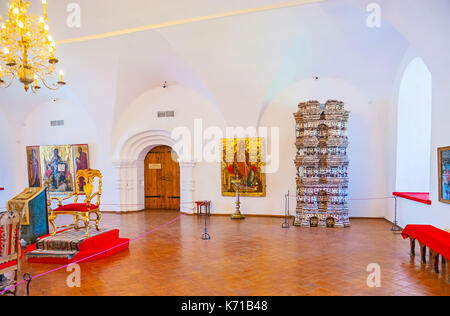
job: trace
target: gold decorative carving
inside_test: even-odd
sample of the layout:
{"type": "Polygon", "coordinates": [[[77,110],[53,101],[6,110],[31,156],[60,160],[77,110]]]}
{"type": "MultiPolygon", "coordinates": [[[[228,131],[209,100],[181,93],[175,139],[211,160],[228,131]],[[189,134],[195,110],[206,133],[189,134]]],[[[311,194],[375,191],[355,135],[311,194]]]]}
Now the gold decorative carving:
{"type": "MultiPolygon", "coordinates": [[[[53,229],[52,235],[56,234],[57,228],[72,227],[77,230],[79,229],[78,222],[83,221],[85,225],[86,237],[89,237],[89,222],[91,221],[95,221],[95,226],[98,232],[100,229],[99,223],[101,219],[100,202],[102,191],[102,175],[99,170],[89,169],[79,170],[77,174],[77,181],[76,190],[68,196],[62,198],[58,197],[52,197],[49,201],[49,207],[54,199],[58,201],[58,207],[50,212],[49,221],[53,229]],[[67,200],[74,197],[74,203],[78,204],[79,196],[85,196],[84,203],[86,211],[74,208],[75,209],[60,209],[63,205],[63,201],[67,200]],[[55,220],[58,215],[73,215],[75,224],[56,227],[55,220]],[[90,215],[92,214],[96,214],[96,219],[91,220],[90,215]],[[94,205],[92,202],[96,197],[96,202],[94,205]],[[84,192],[79,188],[83,187],[84,192]]],[[[78,205],[80,208],[81,204],[78,205]]]]}

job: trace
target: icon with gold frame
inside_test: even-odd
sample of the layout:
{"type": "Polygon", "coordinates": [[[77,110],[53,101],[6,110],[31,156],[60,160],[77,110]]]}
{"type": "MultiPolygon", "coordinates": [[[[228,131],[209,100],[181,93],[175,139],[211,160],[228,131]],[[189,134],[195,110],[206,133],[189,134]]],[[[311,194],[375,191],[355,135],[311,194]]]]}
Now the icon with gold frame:
{"type": "MultiPolygon", "coordinates": [[[[26,147],[29,187],[43,187],[49,184],[49,193],[60,194],[67,194],[75,190],[77,171],[84,170],[90,168],[89,159],[89,149],[87,144],[80,144],[76,145],[64,145],[42,146],[30,146],[26,147]]],[[[83,193],[84,180],[82,179],[79,190],[83,193]]]]}
{"type": "Polygon", "coordinates": [[[42,179],[41,172],[40,151],[40,147],[38,146],[28,146],[26,149],[28,169],[28,179],[29,187],[41,187],[42,179]]]}
{"type": "Polygon", "coordinates": [[[49,192],[63,194],[72,192],[74,189],[74,177],[73,156],[72,145],[58,145],[54,146],[40,146],[40,153],[41,169],[43,182],[44,184],[47,180],[49,184],[49,192]]]}
{"type": "Polygon", "coordinates": [[[264,169],[264,138],[236,138],[232,139],[222,139],[222,196],[236,196],[236,190],[233,181],[240,180],[240,195],[245,196],[262,197],[266,196],[266,181],[264,169]]]}
{"type": "Polygon", "coordinates": [[[448,147],[438,148],[438,158],[439,180],[439,201],[441,202],[450,204],[450,146],[448,147]]]}

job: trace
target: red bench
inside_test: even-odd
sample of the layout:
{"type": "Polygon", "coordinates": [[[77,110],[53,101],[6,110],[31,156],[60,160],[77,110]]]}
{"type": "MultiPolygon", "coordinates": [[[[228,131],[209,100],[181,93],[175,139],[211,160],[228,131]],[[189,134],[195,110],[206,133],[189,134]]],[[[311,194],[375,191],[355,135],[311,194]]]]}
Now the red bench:
{"type": "Polygon", "coordinates": [[[426,264],[426,248],[429,248],[431,262],[435,267],[436,273],[439,273],[439,258],[441,255],[443,267],[447,263],[448,276],[448,280],[450,283],[450,233],[430,225],[407,225],[402,233],[403,239],[410,238],[411,255],[415,257],[415,241],[417,240],[420,246],[421,258],[423,264],[426,264]]]}

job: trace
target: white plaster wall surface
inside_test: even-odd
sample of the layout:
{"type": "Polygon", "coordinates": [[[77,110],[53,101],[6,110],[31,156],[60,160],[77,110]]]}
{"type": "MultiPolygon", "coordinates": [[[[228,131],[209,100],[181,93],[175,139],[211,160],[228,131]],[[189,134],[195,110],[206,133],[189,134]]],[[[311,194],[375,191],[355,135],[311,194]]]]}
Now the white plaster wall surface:
{"type": "MultiPolygon", "coordinates": [[[[450,224],[450,209],[449,205],[438,201],[438,181],[437,148],[447,146],[449,142],[448,124],[444,118],[450,116],[450,108],[447,103],[450,98],[450,91],[447,86],[450,79],[450,57],[447,53],[450,48],[450,37],[448,33],[450,29],[450,2],[444,0],[422,1],[418,0],[400,1],[388,1],[382,0],[380,4],[384,13],[383,18],[390,23],[408,40],[431,71],[433,85],[432,108],[432,127],[430,159],[430,198],[433,206],[407,201],[403,201],[399,206],[399,218],[401,223],[408,224],[423,223],[427,222],[442,228],[448,228],[450,224]]],[[[388,208],[385,217],[391,221],[394,217],[394,208],[388,208]]],[[[391,162],[396,158],[391,152],[391,162]]],[[[395,187],[395,183],[391,183],[391,187],[395,187]]]]}
{"type": "Polygon", "coordinates": [[[397,172],[396,191],[401,192],[429,192],[430,186],[430,166],[431,126],[432,92],[432,81],[431,74],[427,67],[419,57],[410,62],[404,73],[403,78],[401,82],[398,102],[397,143],[397,172]]]}
{"type": "MultiPolygon", "coordinates": [[[[207,125],[248,127],[258,125],[279,126],[284,136],[282,162],[279,174],[268,175],[267,198],[244,198],[243,209],[249,213],[264,214],[281,214],[283,206],[282,195],[289,187],[294,187],[293,156],[295,148],[289,138],[294,136],[292,112],[302,99],[315,98],[323,102],[330,98],[344,99],[353,112],[349,128],[352,177],[351,195],[357,197],[385,195],[395,189],[396,134],[396,122],[391,120],[392,112],[396,113],[395,88],[396,76],[406,51],[413,46],[433,75],[433,94],[431,166],[431,194],[436,217],[443,219],[442,225],[448,225],[448,206],[437,202],[437,176],[436,147],[448,145],[448,124],[441,118],[449,116],[449,40],[449,3],[445,0],[378,1],[382,8],[383,26],[379,29],[367,28],[366,3],[354,0],[343,0],[277,10],[189,24],[96,41],[63,45],[58,46],[59,57],[63,61],[69,87],[56,96],[85,110],[87,120],[78,120],[75,111],[61,112],[46,104],[53,94],[24,95],[18,85],[2,92],[1,105],[8,107],[7,120],[14,133],[7,142],[13,149],[14,177],[6,177],[6,187],[14,187],[16,192],[7,192],[11,196],[26,185],[25,144],[65,142],[89,143],[92,149],[91,166],[101,169],[105,176],[104,202],[120,204],[118,171],[114,166],[122,145],[136,133],[159,130],[168,132],[178,125],[192,126],[193,119],[202,117],[207,125]],[[68,113],[76,124],[55,136],[44,128],[53,112],[56,120],[68,113]],[[175,110],[178,115],[174,120],[157,120],[154,113],[158,110],[175,110]],[[297,84],[315,75],[324,79],[322,89],[318,93],[310,83],[297,84]],[[158,86],[166,79],[171,85],[166,91],[158,86]],[[166,70],[157,63],[177,65],[166,70]],[[35,122],[28,114],[32,112],[41,121],[35,122]],[[358,174],[364,167],[367,171],[364,179],[358,174]],[[34,135],[35,127],[43,130],[34,135]]],[[[258,5],[256,1],[196,1],[186,5],[185,1],[174,1],[168,4],[152,1],[139,1],[124,19],[114,19],[117,7],[107,12],[99,21],[93,14],[105,1],[83,1],[85,19],[79,30],[54,27],[56,39],[62,39],[166,20],[258,5]],[[143,10],[154,7],[158,10],[143,10]]],[[[231,212],[234,200],[220,195],[220,165],[199,163],[193,168],[194,199],[212,199],[215,212],[231,212]]],[[[379,202],[352,202],[352,216],[392,216],[391,201],[379,202]]],[[[64,25],[65,1],[60,1],[49,11],[50,18],[55,25],[64,25]]],[[[278,2],[267,0],[264,4],[278,2]]]]}
{"type": "MultiPolygon", "coordinates": [[[[324,104],[331,94],[335,99],[344,101],[347,110],[351,111],[348,127],[348,134],[350,143],[348,151],[350,163],[349,174],[350,183],[349,190],[349,199],[359,199],[350,201],[350,216],[355,217],[383,217],[383,200],[358,200],[389,196],[389,191],[384,182],[384,173],[379,171],[385,169],[383,158],[386,154],[383,148],[384,136],[383,130],[385,126],[375,119],[378,111],[382,104],[370,104],[367,96],[350,84],[342,79],[325,77],[318,80],[308,79],[299,81],[288,87],[269,104],[261,120],[261,126],[280,126],[280,144],[281,162],[279,171],[268,175],[269,190],[267,206],[260,205],[265,212],[270,213],[274,209],[282,210],[282,197],[289,189],[294,195],[295,189],[295,170],[293,161],[295,157],[295,122],[292,114],[297,111],[299,101],[316,100],[324,104]]],[[[294,198],[290,204],[295,208],[294,198]]]]}
{"type": "Polygon", "coordinates": [[[8,121],[8,117],[2,107],[0,106],[0,174],[0,186],[6,189],[0,192],[0,210],[6,206],[6,203],[9,199],[16,191],[14,187],[15,181],[14,165],[15,165],[14,159],[12,139],[14,131],[12,130],[8,121]]]}

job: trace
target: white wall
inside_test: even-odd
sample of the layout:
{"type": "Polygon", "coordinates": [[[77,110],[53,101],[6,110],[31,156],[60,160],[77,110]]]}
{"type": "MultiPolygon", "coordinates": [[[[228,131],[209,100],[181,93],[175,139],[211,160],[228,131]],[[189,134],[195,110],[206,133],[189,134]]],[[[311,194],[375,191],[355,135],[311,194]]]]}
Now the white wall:
{"type": "Polygon", "coordinates": [[[82,105],[63,99],[64,100],[49,101],[36,106],[24,119],[22,127],[18,136],[18,141],[15,146],[16,157],[14,167],[17,182],[15,190],[20,191],[28,186],[28,178],[23,166],[27,166],[26,155],[26,146],[43,145],[89,144],[89,158],[91,166],[98,166],[98,161],[99,147],[101,143],[98,137],[98,131],[93,117],[87,113],[82,105]],[[49,122],[54,120],[64,120],[64,126],[60,126],[52,127],[49,122]]]}
{"type": "Polygon", "coordinates": [[[404,73],[400,86],[398,104],[397,145],[397,165],[396,192],[429,192],[430,186],[430,160],[431,138],[431,119],[432,97],[432,79],[430,71],[421,58],[414,58],[407,67],[404,73]]]}
{"type": "Polygon", "coordinates": [[[0,209],[5,207],[7,202],[16,192],[14,185],[15,183],[14,172],[15,160],[14,162],[13,141],[13,134],[11,128],[9,124],[7,115],[0,106],[0,173],[0,187],[4,187],[6,189],[4,191],[0,191],[0,209]]]}
{"type": "MultiPolygon", "coordinates": [[[[346,101],[346,107],[352,112],[348,129],[350,141],[349,154],[351,162],[350,169],[350,198],[358,199],[350,202],[351,217],[380,217],[384,215],[383,200],[362,201],[361,198],[383,197],[389,195],[383,173],[385,152],[383,147],[385,126],[381,115],[386,104],[371,101],[358,89],[342,79],[324,77],[317,81],[310,79],[301,80],[291,85],[280,93],[266,108],[260,120],[259,127],[267,127],[270,135],[271,128],[279,129],[279,169],[267,175],[267,197],[242,197],[242,210],[247,214],[278,215],[284,214],[284,203],[283,196],[289,191],[295,196],[295,170],[293,161],[295,157],[295,122],[292,114],[297,111],[297,104],[303,100],[317,99],[323,102],[331,98],[346,101]]],[[[152,89],[138,97],[126,109],[114,129],[113,144],[118,159],[124,142],[129,138],[142,132],[152,130],[164,130],[169,132],[174,128],[181,126],[189,128],[193,137],[193,120],[201,118],[205,129],[209,126],[219,126],[225,135],[224,123],[221,115],[209,101],[192,90],[176,85],[166,89],[158,88],[152,89]],[[175,110],[176,118],[156,118],[157,110],[175,110]]],[[[195,167],[193,177],[195,184],[194,200],[211,200],[213,204],[213,213],[233,213],[235,197],[222,197],[220,185],[220,163],[198,162],[195,167]]],[[[136,181],[138,188],[137,193],[143,195],[143,186],[142,171],[139,179],[139,166],[136,181]]],[[[266,141],[269,154],[274,155],[271,145],[273,140],[270,136],[266,141]]],[[[291,198],[291,213],[295,208],[295,198],[291,198]]]]}
{"type": "MultiPolygon", "coordinates": [[[[430,155],[432,209],[422,208],[430,220],[450,227],[449,206],[437,202],[437,178],[436,147],[448,145],[448,124],[444,118],[449,116],[450,91],[448,87],[449,77],[449,2],[445,0],[408,0],[408,11],[404,7],[405,1],[381,0],[383,24],[381,28],[369,28],[366,24],[366,3],[359,0],[342,0],[226,18],[177,26],[97,41],[67,44],[58,47],[59,58],[63,61],[72,94],[64,95],[60,105],[42,101],[44,93],[22,97],[23,91],[12,87],[2,92],[2,102],[12,109],[6,119],[13,134],[1,142],[12,147],[13,158],[4,158],[0,171],[3,176],[14,170],[14,177],[6,176],[6,187],[14,188],[13,192],[0,193],[9,197],[26,187],[25,145],[65,143],[89,143],[91,150],[91,166],[102,170],[104,177],[104,203],[119,203],[118,172],[113,163],[124,141],[136,133],[154,130],[169,131],[180,124],[192,128],[194,118],[202,117],[207,125],[227,126],[252,125],[279,126],[282,134],[282,162],[279,172],[267,177],[267,198],[243,198],[243,210],[248,213],[281,214],[283,206],[282,196],[288,188],[294,189],[294,121],[292,114],[300,101],[310,99],[342,99],[352,111],[349,129],[351,166],[350,197],[359,198],[385,196],[395,190],[397,122],[396,76],[406,50],[413,46],[432,72],[433,81],[432,140],[430,155]],[[178,116],[173,120],[157,120],[154,113],[158,110],[175,110],[178,116]],[[65,119],[67,125],[62,129],[48,127],[50,119],[65,119]],[[166,80],[172,85],[166,90],[157,87],[159,83],[166,80]],[[317,83],[304,80],[315,75],[321,78],[317,83]]],[[[220,164],[198,163],[194,169],[195,190],[194,199],[213,199],[215,212],[229,213],[233,207],[233,199],[220,196],[220,164]]],[[[112,30],[111,26],[129,27],[149,23],[159,12],[146,12],[144,20],[125,19],[120,21],[108,20],[109,12],[102,21],[107,24],[84,23],[82,29],[65,31],[64,27],[58,28],[57,39],[112,30]]],[[[392,220],[393,202],[389,201],[354,201],[350,206],[352,216],[385,216],[392,220]]],[[[187,6],[192,14],[205,12],[181,1],[175,1],[180,7],[187,6]]],[[[167,10],[168,20],[173,12],[180,18],[186,17],[184,10],[167,10]]],[[[140,5],[128,10],[139,13],[140,5]]],[[[85,1],[84,7],[98,3],[85,1]]],[[[213,3],[207,11],[215,12],[213,3]]],[[[228,3],[222,2],[224,11],[228,3]]]]}
{"type": "MultiPolygon", "coordinates": [[[[144,190],[144,174],[143,169],[145,156],[151,148],[146,145],[147,140],[136,135],[149,131],[154,131],[154,134],[166,134],[170,137],[172,130],[179,127],[184,127],[189,130],[192,138],[192,145],[194,145],[194,124],[196,120],[203,125],[203,131],[210,126],[216,126],[224,130],[225,123],[217,108],[204,96],[193,90],[178,84],[171,84],[165,89],[160,87],[149,90],[139,96],[126,107],[114,128],[112,139],[112,144],[114,155],[114,160],[122,175],[119,183],[122,199],[121,204],[138,204],[135,209],[142,209],[144,190]],[[157,111],[175,110],[175,118],[157,118],[157,111]],[[127,166],[128,174],[121,171],[124,162],[127,166]],[[127,188],[132,196],[122,194],[127,188]],[[144,145],[134,144],[139,142],[145,143],[144,145]],[[124,177],[129,180],[124,183],[124,177]]],[[[182,195],[183,203],[199,200],[216,200],[217,194],[220,190],[220,184],[211,179],[220,176],[220,164],[211,164],[199,161],[193,171],[193,179],[185,175],[182,170],[181,180],[182,192],[186,182],[195,181],[192,185],[195,193],[187,202],[182,195]]],[[[122,211],[133,210],[133,205],[121,207],[122,211]]],[[[152,146],[159,145],[171,145],[164,142],[159,144],[151,142],[152,146]]],[[[220,207],[215,203],[214,208],[220,207]]],[[[166,139],[162,141],[173,141],[166,139]]],[[[202,134],[199,141],[202,141],[202,134]]]]}
{"type": "MultiPolygon", "coordinates": [[[[279,214],[282,209],[282,197],[289,189],[292,194],[296,192],[294,162],[296,150],[295,145],[295,122],[292,114],[298,111],[298,103],[310,100],[317,100],[323,104],[329,99],[344,100],[346,109],[351,111],[348,127],[349,146],[348,151],[350,163],[349,170],[349,198],[359,200],[352,200],[349,205],[351,217],[384,217],[384,200],[360,200],[358,199],[376,198],[389,196],[389,190],[386,186],[384,172],[379,172],[385,169],[384,158],[386,154],[383,146],[385,123],[379,117],[378,113],[383,111],[384,104],[375,104],[363,93],[354,86],[344,80],[337,78],[322,77],[318,80],[307,79],[296,82],[281,92],[268,106],[260,122],[260,126],[275,126],[280,128],[280,146],[281,160],[279,172],[267,175],[268,189],[267,201],[261,200],[260,210],[265,213],[274,213],[279,214]]],[[[295,199],[292,199],[291,206],[295,209],[295,199]]]]}
{"type": "MultiPolygon", "coordinates": [[[[450,10],[450,2],[443,0],[422,1],[418,0],[410,0],[408,10],[404,10],[404,5],[399,1],[390,1],[384,0],[379,2],[383,8],[383,18],[393,25],[407,39],[424,61],[430,70],[433,81],[432,112],[431,123],[432,128],[430,158],[430,194],[431,206],[406,200],[399,200],[398,211],[399,222],[401,226],[408,224],[430,224],[442,228],[450,228],[450,205],[438,201],[438,181],[437,148],[449,145],[448,123],[445,118],[450,116],[450,108],[447,103],[450,98],[450,89],[447,88],[450,81],[450,57],[447,53],[450,49],[450,38],[448,34],[450,27],[450,21],[448,17],[450,10]]],[[[394,208],[386,208],[387,211],[385,217],[390,220],[394,220],[394,208]]],[[[396,161],[395,151],[391,151],[389,161],[396,161]]],[[[396,126],[396,120],[391,120],[391,126],[396,126]]],[[[395,169],[390,168],[386,171],[395,173],[395,169]]],[[[395,188],[395,184],[391,181],[390,186],[395,188]]]]}

